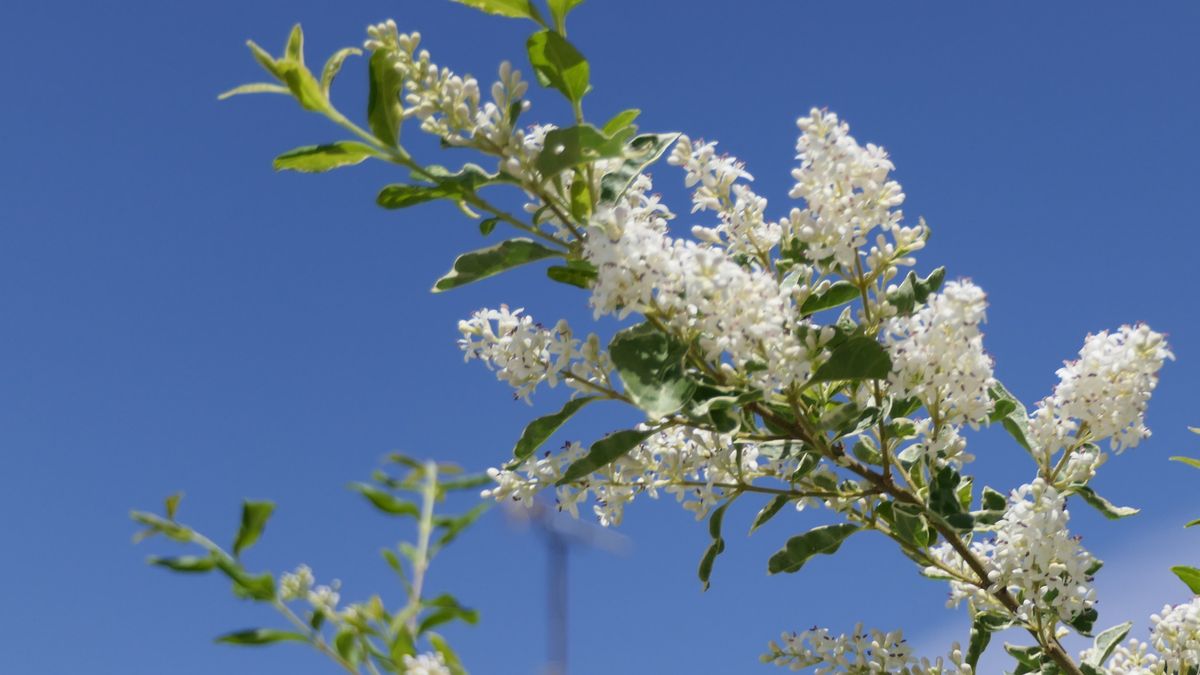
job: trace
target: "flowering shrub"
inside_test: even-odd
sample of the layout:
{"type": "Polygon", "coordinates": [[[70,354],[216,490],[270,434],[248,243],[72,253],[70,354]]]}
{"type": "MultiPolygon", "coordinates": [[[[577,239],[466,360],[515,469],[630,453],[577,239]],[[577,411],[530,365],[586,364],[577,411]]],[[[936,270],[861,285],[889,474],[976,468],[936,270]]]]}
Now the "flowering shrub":
{"type": "MultiPolygon", "coordinates": [[[[306,67],[299,26],[278,58],[250,42],[251,52],[275,82],[245,85],[227,93],[282,93],[337,124],[353,139],[295,149],[276,158],[276,169],[318,173],[376,158],[406,168],[413,181],[383,187],[377,203],[392,210],[434,200],[452,200],[486,237],[507,228],[519,236],[461,255],[433,289],[445,291],[546,259],[548,280],[579,287],[596,317],[611,316],[626,323],[606,345],[593,333],[582,339],[566,321],[540,323],[519,308],[483,308],[458,324],[465,359],[480,361],[530,404],[541,385],[570,387],[573,396],[561,409],[531,420],[507,461],[488,471],[483,498],[531,505],[541,492],[553,491],[557,507],[574,515],[588,509],[605,525],[617,525],[638,496],[670,495],[707,524],[713,539],[697,570],[705,588],[723,550],[723,513],[738,498],[762,500],[751,531],[786,510],[827,509],[838,522],[795,535],[766,562],[771,574],[799,572],[813,555],[834,555],[847,538],[871,529],[891,539],[923,575],[949,584],[951,605],[966,604],[973,621],[968,642],[931,661],[914,655],[900,633],[856,628],[847,636],[816,628],[771,642],[763,661],[817,673],[973,673],[994,632],[1016,627],[1029,635],[1025,645],[1005,645],[1018,673],[1195,675],[1200,659],[1200,599],[1154,615],[1149,643],[1126,641],[1131,622],[1099,631],[1093,577],[1102,566],[1069,531],[1070,510],[1082,504],[1117,519],[1137,511],[1109,503],[1088,485],[1101,464],[1151,435],[1142,419],[1161,366],[1173,356],[1162,335],[1141,324],[1087,336],[1076,358],[1058,371],[1059,383],[1030,413],[995,377],[981,329],[988,308],[985,292],[967,279],[947,280],[944,268],[916,272],[930,227],[901,213],[905,196],[884,148],[859,142],[835,113],[815,108],[799,118],[795,180],[786,214],[773,218],[742,163],[708,143],[677,133],[641,133],[631,109],[597,126],[586,121],[582,102],[590,90],[588,63],[566,37],[566,18],[580,0],[548,0],[548,16],[528,0],[459,0],[486,12],[534,22],[526,50],[537,81],[566,98],[575,114],[567,126],[526,123],[528,82],[507,62],[490,86],[435,64],[417,32],[402,33],[392,21],[369,27],[365,47],[371,83],[365,127],[339,112],[328,97],[331,83],[354,48],[335,53],[318,77],[306,67]],[[1029,482],[1006,492],[975,483],[964,428],[1002,427],[1031,460],[1029,482]],[[571,442],[555,454],[540,449],[570,418],[603,399],[639,408],[645,421],[588,443],[571,442]],[[677,167],[691,192],[692,236],[681,236],[670,227],[676,215],[655,193],[647,167],[659,161],[677,167]],[[406,123],[480,159],[454,170],[416,160],[399,141],[406,123]],[[1069,655],[1059,640],[1070,631],[1096,638],[1092,649],[1069,655]],[[498,207],[490,193],[506,188],[524,196],[517,214],[498,207]]],[[[339,610],[336,587],[316,586],[307,567],[275,580],[249,575],[232,555],[167,517],[137,516],[154,532],[197,543],[208,557],[154,561],[176,570],[225,572],[242,594],[277,605],[299,632],[238,634],[229,641],[308,640],[351,672],[460,673],[453,651],[427,628],[445,619],[475,617],[451,599],[426,601],[420,591],[434,525],[456,534],[474,515],[443,522],[430,515],[440,484],[435,464],[413,464],[413,478],[384,485],[406,490],[426,481],[421,508],[374,488],[363,492],[384,511],[419,517],[421,540],[409,553],[412,583],[408,606],[389,614],[377,599],[339,610]],[[334,626],[333,646],[322,636],[323,624],[334,626]],[[291,603],[306,604],[307,619],[294,613],[291,603]]],[[[248,505],[242,528],[251,543],[264,506],[248,505]]],[[[1174,568],[1193,591],[1200,592],[1200,570],[1174,568]]]]}

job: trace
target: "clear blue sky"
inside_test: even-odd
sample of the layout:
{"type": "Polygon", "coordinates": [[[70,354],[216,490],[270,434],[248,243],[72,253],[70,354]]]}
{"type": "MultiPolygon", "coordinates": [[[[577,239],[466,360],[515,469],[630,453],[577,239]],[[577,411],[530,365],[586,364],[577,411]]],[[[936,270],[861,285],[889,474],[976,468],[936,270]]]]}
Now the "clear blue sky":
{"type": "MultiPolygon", "coordinates": [[[[130,507],[155,508],[170,491],[187,492],[181,516],[216,536],[231,537],[241,497],[271,498],[280,508],[249,562],[280,570],[307,561],[322,578],[341,577],[347,598],[398,591],[376,551],[400,532],[343,488],[392,450],[452,459],[479,469],[502,461],[528,418],[557,404],[559,393],[539,394],[530,410],[478,364],[462,365],[455,320],[482,306],[510,302],[549,320],[563,314],[586,327],[582,293],[547,287],[534,269],[437,297],[425,291],[459,251],[483,245],[477,232],[444,204],[386,213],[372,205],[376,188],[400,176],[385,167],[359,167],[320,177],[272,174],[270,159],[290,147],[341,138],[335,129],[280,97],[216,101],[217,91],[261,76],[241,44],[248,37],[277,50],[293,21],[305,24],[311,61],[362,40],[365,25],[388,17],[423,32],[437,62],[486,77],[504,57],[522,64],[526,24],[483,16],[447,1],[115,3],[12,1],[0,7],[0,136],[7,160],[0,163],[0,556],[6,610],[0,613],[0,674],[332,673],[327,665],[298,646],[246,651],[209,643],[216,633],[270,621],[269,611],[236,601],[216,578],[179,578],[142,565],[152,547],[130,545],[130,507]]],[[[1112,500],[1145,508],[1139,517],[1111,525],[1078,507],[1073,524],[1108,567],[1100,576],[1102,624],[1137,618],[1185,595],[1166,570],[1172,563],[1200,564],[1200,533],[1175,529],[1200,513],[1200,474],[1168,463],[1168,455],[1200,450],[1185,425],[1199,423],[1200,337],[1195,281],[1200,163],[1200,6],[1189,3],[827,3],[589,0],[576,13],[572,37],[593,62],[592,115],[641,106],[643,128],[704,135],[745,160],[776,215],[787,213],[796,115],[824,105],[848,118],[858,138],[890,149],[913,216],[925,215],[935,232],[920,267],[949,263],[951,276],[970,276],[990,293],[989,347],[1001,378],[1027,402],[1043,396],[1087,332],[1141,320],[1169,334],[1179,360],[1168,366],[1148,417],[1155,437],[1106,465],[1095,485],[1112,500]]],[[[875,535],[852,539],[837,558],[813,561],[799,576],[767,577],[764,561],[790,533],[822,521],[820,515],[783,516],[748,540],[738,535],[757,506],[747,503],[727,514],[729,548],[704,595],[693,572],[708,535],[673,503],[643,502],[628,513],[629,557],[584,554],[573,560],[573,673],[722,673],[763,671],[755,658],[779,631],[821,624],[848,631],[858,619],[886,628],[904,626],[919,645],[965,635],[961,614],[941,609],[945,595],[875,535]]],[[[440,561],[431,582],[483,610],[482,626],[450,633],[474,673],[535,674],[543,652],[543,558],[536,538],[511,531],[494,513],[440,561]]],[[[980,480],[1006,489],[1028,478],[1030,465],[1000,430],[972,437],[980,480]]],[[[629,421],[613,408],[585,415],[568,436],[588,440],[629,421]]],[[[345,110],[359,110],[365,82],[362,62],[350,62],[336,96],[345,110]]],[[[530,118],[564,122],[560,108],[539,104],[530,118]]],[[[677,172],[658,168],[659,185],[677,186],[677,172]]]]}

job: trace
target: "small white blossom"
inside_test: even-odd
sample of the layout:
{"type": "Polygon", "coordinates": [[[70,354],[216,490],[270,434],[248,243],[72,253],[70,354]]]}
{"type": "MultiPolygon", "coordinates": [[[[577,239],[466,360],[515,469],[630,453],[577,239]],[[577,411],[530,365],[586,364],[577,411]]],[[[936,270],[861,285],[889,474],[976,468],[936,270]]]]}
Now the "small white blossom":
{"type": "Polygon", "coordinates": [[[1200,665],[1200,598],[1195,598],[1189,602],[1174,606],[1166,605],[1160,613],[1151,616],[1152,627],[1150,641],[1159,655],[1168,672],[1183,672],[1187,667],[1200,665]]]}
{"type": "MultiPolygon", "coordinates": [[[[986,592],[977,585],[957,580],[951,580],[951,607],[964,599],[969,601],[974,612],[987,608],[1004,610],[991,593],[1005,588],[1018,603],[1017,617],[1028,623],[1043,613],[1048,613],[1067,623],[1096,604],[1089,571],[1096,561],[1067,530],[1069,515],[1065,507],[1065,498],[1054,488],[1040,478],[1013,491],[1005,514],[996,525],[993,542],[972,542],[971,551],[987,567],[989,587],[986,592]]],[[[973,579],[976,575],[946,542],[931,550],[935,557],[961,577],[973,579]]],[[[925,569],[928,576],[941,577],[946,573],[936,566],[925,569]]]]}
{"type": "Polygon", "coordinates": [[[311,568],[306,565],[299,565],[294,572],[282,574],[279,581],[279,593],[282,600],[287,601],[306,598],[315,581],[311,568]]]}
{"type": "Polygon", "coordinates": [[[402,663],[405,675],[451,675],[451,671],[447,665],[442,653],[424,653],[416,656],[404,655],[402,663]]]}
{"type": "Polygon", "coordinates": [[[929,298],[927,304],[908,317],[894,317],[884,326],[883,339],[893,363],[889,384],[898,396],[919,398],[927,409],[938,416],[939,422],[951,425],[969,424],[973,427],[986,420],[993,406],[987,389],[994,384],[992,361],[984,350],[980,325],[985,319],[986,297],[981,289],[968,281],[948,282],[943,291],[929,298]]]}
{"type": "Polygon", "coordinates": [[[340,600],[340,595],[338,591],[340,587],[340,582],[335,580],[329,585],[320,585],[313,587],[308,593],[306,598],[315,611],[332,617],[337,615],[337,606],[340,600]]]}
{"type": "Polygon", "coordinates": [[[715,150],[716,143],[694,143],[685,135],[680,135],[668,159],[668,163],[685,168],[685,186],[695,188],[693,195],[693,211],[716,211],[721,222],[714,228],[695,226],[692,233],[703,241],[724,246],[734,255],[763,256],[778,244],[781,234],[781,225],[765,220],[766,199],[759,196],[738,180],[750,181],[754,179],[734,157],[718,155],[715,150]]]}
{"type": "Polygon", "coordinates": [[[883,149],[872,144],[862,147],[849,133],[849,126],[834,114],[813,108],[808,116],[800,118],[797,123],[802,132],[796,146],[801,164],[792,174],[796,182],[789,196],[805,199],[806,209],[794,209],[785,224],[794,238],[808,245],[807,257],[814,262],[830,258],[847,268],[852,268],[872,229],[892,230],[902,221],[902,213],[895,209],[903,203],[904,195],[899,184],[887,178],[894,166],[883,149]]]}
{"type": "Polygon", "coordinates": [[[1135,446],[1151,433],[1144,423],[1144,413],[1158,379],[1158,373],[1165,360],[1174,358],[1163,336],[1143,324],[1123,326],[1114,332],[1105,331],[1087,337],[1077,360],[1068,362],[1057,371],[1060,380],[1052,395],[1040,402],[1030,421],[1034,441],[1048,459],[1060,448],[1073,444],[1069,435],[1086,429],[1088,439],[1099,440],[1110,437],[1110,446],[1117,452],[1135,446]]]}
{"type": "Polygon", "coordinates": [[[598,338],[592,334],[584,344],[573,338],[569,325],[562,320],[551,330],[537,323],[528,315],[522,315],[522,308],[511,312],[505,304],[498,309],[486,309],[475,312],[470,319],[459,322],[459,330],[463,337],[458,341],[466,360],[479,359],[496,372],[497,378],[515,387],[515,396],[529,402],[530,395],[540,383],[545,382],[553,388],[566,372],[573,377],[566,379],[571,387],[587,390],[587,383],[606,383],[611,366],[606,353],[599,348],[598,338]]]}
{"type": "Polygon", "coordinates": [[[784,633],[779,643],[772,642],[763,660],[794,671],[807,670],[815,675],[884,673],[899,675],[972,675],[973,669],[964,662],[964,656],[958,644],[954,644],[948,658],[939,657],[934,661],[913,656],[911,647],[899,630],[887,633],[874,629],[864,633],[862,624],[858,624],[851,635],[842,634],[834,637],[827,628],[815,628],[798,633],[784,633]]]}

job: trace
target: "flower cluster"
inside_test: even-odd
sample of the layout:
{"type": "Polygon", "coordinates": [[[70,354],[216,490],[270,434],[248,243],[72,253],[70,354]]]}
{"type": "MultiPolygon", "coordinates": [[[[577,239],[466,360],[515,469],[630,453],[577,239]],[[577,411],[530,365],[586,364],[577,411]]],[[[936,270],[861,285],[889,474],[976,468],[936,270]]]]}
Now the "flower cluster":
{"type": "Polygon", "coordinates": [[[709,358],[720,363],[727,354],[734,374],[751,364],[765,365],[752,376],[753,384],[769,391],[808,379],[815,351],[821,344],[807,344],[798,337],[793,300],[771,273],[758,267],[738,264],[725,249],[670,237],[665,228],[669,214],[656,198],[647,195],[651,182],[644,176],[632,185],[623,204],[600,212],[593,218],[584,249],[585,256],[597,269],[599,275],[592,292],[591,304],[597,315],[615,313],[621,318],[632,311],[664,314],[673,329],[698,340],[709,358]]]}
{"type": "Polygon", "coordinates": [[[422,130],[438,136],[452,145],[475,146],[500,155],[514,143],[512,109],[514,103],[520,103],[528,86],[507,61],[500,66],[499,79],[491,88],[492,101],[481,103],[481,87],[475,77],[458,75],[433,63],[427,50],[418,50],[421,38],[418,32],[400,34],[394,20],[368,27],[368,38],[364,45],[369,52],[384,54],[403,82],[404,91],[405,117],[415,117],[420,120],[422,130]]]}
{"type": "Polygon", "coordinates": [[[496,372],[497,378],[515,387],[515,396],[527,401],[539,383],[546,382],[552,387],[564,378],[572,388],[585,391],[608,385],[608,375],[612,367],[607,355],[600,347],[598,337],[593,334],[584,342],[574,339],[568,323],[561,321],[551,330],[537,323],[528,315],[522,315],[522,308],[512,312],[503,304],[499,309],[485,309],[474,313],[470,319],[459,322],[459,330],[462,335],[459,344],[465,354],[465,360],[479,359],[496,372]]]}
{"type": "MultiPolygon", "coordinates": [[[[834,114],[813,108],[808,116],[800,118],[797,123],[802,132],[796,147],[802,165],[792,172],[796,183],[790,193],[791,197],[804,199],[807,208],[793,210],[786,223],[793,237],[807,245],[807,257],[815,263],[831,258],[847,269],[853,268],[871,230],[878,227],[885,231],[899,229],[903,214],[897,209],[905,199],[899,184],[889,179],[889,173],[894,167],[885,150],[872,144],[861,147],[849,133],[849,126],[834,114]]],[[[921,232],[905,233],[906,240],[921,232]]]]}
{"type": "Polygon", "coordinates": [[[1166,359],[1173,358],[1163,336],[1143,324],[1123,326],[1114,332],[1105,331],[1087,337],[1076,361],[1068,362],[1057,371],[1060,381],[1051,396],[1041,401],[1031,420],[1031,426],[1041,447],[1049,455],[1068,442],[1067,434],[1086,430],[1088,439],[1111,438],[1111,447],[1117,451],[1134,446],[1151,434],[1144,424],[1144,413],[1150,397],[1157,384],[1157,374],[1166,359]]]}
{"type": "Polygon", "coordinates": [[[405,655],[402,661],[406,675],[451,675],[451,671],[441,653],[425,653],[415,656],[405,655]]]}
{"type": "Polygon", "coordinates": [[[279,583],[279,596],[284,601],[294,601],[298,600],[307,601],[315,613],[334,619],[338,617],[339,592],[340,582],[335,580],[329,585],[315,585],[315,580],[311,569],[306,565],[300,565],[294,572],[281,575],[279,583]]]}
{"type": "Polygon", "coordinates": [[[980,325],[985,319],[986,296],[979,287],[968,281],[951,281],[941,293],[931,296],[926,305],[910,316],[891,318],[884,326],[883,337],[893,365],[889,381],[894,395],[918,398],[939,424],[976,426],[987,419],[992,407],[988,390],[994,383],[992,361],[984,350],[980,325]]]}
{"type": "Polygon", "coordinates": [[[1160,613],[1151,616],[1152,627],[1149,642],[1143,642],[1133,639],[1115,649],[1111,659],[1104,669],[1105,675],[1179,675],[1191,672],[1200,662],[1200,596],[1187,603],[1173,606],[1165,605],[1160,613]]]}
{"type": "MultiPolygon", "coordinates": [[[[760,478],[792,476],[798,466],[796,457],[782,457],[749,443],[734,444],[729,436],[685,427],[672,427],[655,432],[620,459],[575,482],[556,488],[557,508],[578,518],[580,504],[590,496],[594,499],[593,510],[602,526],[620,525],[626,506],[640,493],[657,499],[661,492],[673,496],[698,518],[702,517],[732,488],[760,478]]],[[[497,485],[482,492],[484,498],[514,501],[530,507],[540,491],[554,486],[565,474],[567,468],[587,454],[580,443],[570,442],[557,454],[527,458],[515,466],[487,471],[497,485]]],[[[795,504],[797,511],[811,504],[824,503],[840,509],[853,501],[832,497],[798,499],[795,504]]],[[[825,466],[812,470],[810,478],[832,485],[837,483],[837,476],[825,466]]]]}
{"type": "Polygon", "coordinates": [[[667,162],[682,167],[685,171],[685,185],[693,189],[693,211],[715,211],[721,222],[714,228],[694,226],[691,233],[701,240],[716,245],[724,246],[730,253],[764,260],[768,252],[779,243],[782,231],[781,224],[767,221],[765,215],[767,200],[757,195],[739,180],[749,181],[754,179],[734,157],[719,155],[715,151],[716,142],[694,143],[685,135],[680,135],[667,162]]]}
{"type": "Polygon", "coordinates": [[[986,566],[988,578],[986,587],[971,582],[978,577],[948,542],[931,549],[940,564],[926,569],[928,576],[940,577],[951,574],[951,607],[965,599],[969,601],[973,612],[983,609],[1006,610],[996,598],[997,591],[1006,590],[1018,604],[1016,615],[1022,621],[1031,622],[1046,613],[1067,623],[1093,607],[1096,596],[1091,584],[1091,573],[1096,561],[1067,530],[1069,515],[1065,507],[1065,497],[1040,478],[1013,491],[1004,515],[996,525],[993,542],[973,542],[971,552],[986,566]]]}
{"type": "Polygon", "coordinates": [[[811,668],[814,675],[830,675],[836,673],[886,673],[900,675],[971,675],[974,671],[964,660],[964,656],[958,644],[954,644],[948,658],[939,657],[934,661],[924,658],[916,658],[900,630],[887,633],[874,629],[864,633],[862,624],[858,624],[851,635],[842,634],[834,637],[827,628],[815,628],[798,633],[784,633],[780,642],[772,642],[762,660],[795,671],[811,668]]]}

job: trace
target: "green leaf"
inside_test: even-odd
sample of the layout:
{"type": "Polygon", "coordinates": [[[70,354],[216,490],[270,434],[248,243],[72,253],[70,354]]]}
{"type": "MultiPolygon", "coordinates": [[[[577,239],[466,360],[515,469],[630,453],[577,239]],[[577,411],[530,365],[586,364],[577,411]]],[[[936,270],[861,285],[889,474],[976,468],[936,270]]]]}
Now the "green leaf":
{"type": "Polygon", "coordinates": [[[799,571],[812,556],[819,554],[831,554],[837,551],[844,540],[860,528],[855,525],[844,523],[814,528],[805,534],[790,538],[784,547],[769,558],[768,570],[771,575],[783,572],[792,573],[799,571]]]}
{"type": "Polygon", "coordinates": [[[591,287],[598,275],[598,271],[591,263],[581,260],[568,260],[566,266],[552,266],[547,269],[547,276],[554,281],[586,289],[591,287]]]}
{"type": "Polygon", "coordinates": [[[399,498],[384,490],[372,485],[364,483],[357,483],[350,485],[351,489],[363,495],[379,510],[390,515],[409,516],[416,518],[420,516],[420,508],[414,503],[399,498]]]}
{"type": "Polygon", "coordinates": [[[500,221],[499,217],[491,217],[481,221],[479,224],[480,233],[485,236],[490,235],[500,221]]]}
{"type": "Polygon", "coordinates": [[[446,593],[425,603],[434,610],[421,620],[417,633],[421,634],[432,628],[454,620],[460,620],[472,625],[477,624],[479,619],[479,611],[460,605],[456,599],[446,593]]]}
{"type": "Polygon", "coordinates": [[[578,222],[587,222],[592,212],[592,199],[585,173],[580,168],[576,168],[570,188],[570,214],[578,222]]]}
{"type": "Polygon", "coordinates": [[[164,505],[165,513],[168,520],[174,521],[177,513],[178,507],[183,497],[183,493],[178,492],[166,497],[164,505]]]}
{"type": "Polygon", "coordinates": [[[919,510],[905,505],[899,505],[894,502],[888,501],[879,504],[876,508],[876,513],[889,527],[892,533],[915,550],[921,550],[930,544],[930,527],[919,510]]]}
{"type": "Polygon", "coordinates": [[[299,65],[304,65],[303,48],[303,34],[301,25],[297,23],[293,27],[291,31],[287,42],[285,46],[284,58],[299,65]]]}
{"type": "Polygon", "coordinates": [[[435,633],[429,633],[424,635],[436,652],[442,655],[447,668],[450,670],[451,675],[467,675],[459,658],[443,637],[435,633]]]}
{"type": "Polygon", "coordinates": [[[162,557],[152,556],[146,561],[150,564],[166,568],[176,572],[189,573],[203,573],[211,571],[217,567],[216,559],[211,556],[194,556],[162,557]]]}
{"type": "Polygon", "coordinates": [[[303,109],[316,112],[325,112],[328,108],[328,100],[321,88],[319,83],[310,71],[300,62],[288,60],[278,62],[283,82],[303,109]]]}
{"type": "Polygon", "coordinates": [[[455,260],[452,270],[438,280],[433,287],[433,292],[439,292],[459,287],[500,273],[515,267],[549,257],[562,255],[561,253],[525,238],[518,238],[505,241],[498,244],[461,255],[455,260]]]}
{"type": "Polygon", "coordinates": [[[886,379],[891,369],[891,361],[882,345],[872,338],[866,337],[852,337],[835,347],[828,361],[817,369],[810,383],[845,380],[886,379]]]}
{"type": "Polygon", "coordinates": [[[563,26],[567,16],[572,9],[582,3],[584,0],[548,0],[549,7],[555,26],[563,26]]]}
{"type": "Polygon", "coordinates": [[[235,560],[221,557],[217,559],[216,566],[221,571],[232,581],[234,595],[240,598],[266,601],[273,600],[275,596],[275,584],[273,576],[268,572],[257,575],[253,575],[245,571],[235,560]]]}
{"type": "Polygon", "coordinates": [[[546,133],[543,148],[535,160],[535,166],[544,178],[549,178],[567,169],[601,159],[618,158],[624,156],[625,148],[624,139],[620,137],[610,138],[591,125],[584,124],[555,130],[546,133]]]}
{"type": "Polygon", "coordinates": [[[698,575],[704,590],[708,590],[710,584],[709,582],[716,557],[725,550],[725,544],[721,534],[723,517],[726,510],[734,499],[729,499],[714,510],[710,516],[709,523],[709,531],[712,541],[701,560],[698,570],[698,575]]]}
{"type": "Polygon", "coordinates": [[[1074,493],[1081,497],[1086,503],[1099,511],[1108,519],[1118,519],[1134,515],[1140,512],[1138,508],[1116,506],[1096,493],[1091,487],[1083,484],[1072,484],[1068,489],[1068,493],[1074,493]]]}
{"type": "Polygon", "coordinates": [[[218,95],[218,100],[225,100],[234,96],[248,94],[266,93],[279,94],[290,94],[290,90],[286,87],[281,85],[269,83],[250,83],[235,87],[218,95]]]}
{"type": "Polygon", "coordinates": [[[321,89],[325,96],[328,97],[330,92],[331,86],[333,81],[340,71],[346,58],[353,55],[357,56],[362,54],[361,49],[351,47],[341,49],[332,55],[327,61],[323,69],[320,83],[321,89]]]}
{"type": "Polygon", "coordinates": [[[235,556],[240,554],[243,550],[254,544],[260,536],[275,507],[271,502],[259,502],[245,501],[243,505],[241,525],[234,542],[233,549],[235,556]]]}
{"type": "Polygon", "coordinates": [[[623,430],[612,433],[597,441],[589,449],[588,454],[570,465],[556,485],[560,486],[573,482],[590,474],[610,464],[625,455],[658,430],[623,430]]]}
{"type": "Polygon", "coordinates": [[[753,522],[749,532],[751,534],[771,519],[786,505],[792,500],[788,495],[776,495],[758,512],[753,522]]]}
{"type": "Polygon", "coordinates": [[[1182,463],[1192,467],[1200,469],[1200,459],[1198,459],[1182,456],[1171,456],[1170,460],[1182,463]]]}
{"type": "Polygon", "coordinates": [[[992,612],[981,612],[975,616],[971,627],[969,643],[965,661],[975,670],[979,660],[990,642],[992,633],[1009,628],[1012,624],[1011,618],[992,612]]]}
{"type": "Polygon", "coordinates": [[[1200,595],[1200,569],[1188,566],[1175,566],[1170,569],[1178,578],[1186,584],[1193,594],[1200,595]]]}
{"type": "Polygon", "coordinates": [[[384,187],[377,197],[377,204],[383,208],[394,209],[405,208],[437,199],[448,199],[460,202],[466,199],[479,188],[491,184],[511,180],[500,174],[490,174],[475,164],[466,164],[458,172],[452,173],[443,167],[435,166],[426,167],[420,177],[428,177],[435,183],[431,184],[393,184],[384,187]]]}
{"type": "Polygon", "coordinates": [[[437,527],[444,528],[435,543],[435,551],[443,548],[451,543],[468,527],[474,523],[491,508],[492,504],[485,502],[473,507],[466,513],[461,516],[450,518],[437,523],[437,527]]]}
{"type": "Polygon", "coordinates": [[[697,384],[684,376],[683,359],[687,352],[687,346],[648,323],[641,323],[618,332],[609,344],[610,356],[632,402],[653,418],[657,419],[677,411],[689,401],[697,384]]]}
{"type": "Polygon", "coordinates": [[[1006,643],[1004,646],[1006,652],[1015,658],[1021,666],[1016,673],[1030,673],[1039,671],[1041,667],[1042,652],[1040,646],[1017,646],[1006,643]]]}
{"type": "Polygon", "coordinates": [[[256,646],[288,641],[307,642],[308,638],[303,634],[264,628],[255,628],[229,633],[216,638],[216,643],[256,646]]]}
{"type": "Polygon", "coordinates": [[[530,456],[556,431],[571,417],[585,405],[598,399],[594,396],[576,398],[569,400],[558,412],[535,419],[526,426],[513,451],[514,459],[523,460],[530,456]]]}
{"type": "Polygon", "coordinates": [[[940,266],[923,279],[916,276],[915,272],[910,271],[902,283],[887,294],[887,300],[897,311],[899,315],[911,315],[917,307],[924,304],[930,295],[936,292],[942,285],[945,274],[945,268],[940,266]]]}
{"type": "Polygon", "coordinates": [[[932,477],[929,488],[929,505],[938,515],[949,516],[962,513],[963,510],[957,494],[958,489],[961,482],[961,477],[950,465],[944,466],[932,477]]]}
{"type": "Polygon", "coordinates": [[[279,156],[273,161],[275,171],[290,170],[307,173],[323,172],[344,166],[355,165],[376,154],[372,148],[364,144],[351,141],[343,141],[325,145],[305,146],[294,149],[279,156]]]}
{"type": "Polygon", "coordinates": [[[367,114],[368,124],[373,134],[385,145],[391,147],[397,145],[400,135],[400,128],[403,121],[403,107],[400,101],[401,88],[403,83],[400,73],[396,71],[386,52],[378,51],[373,53],[369,61],[369,85],[367,114]]]}
{"type": "Polygon", "coordinates": [[[579,51],[558,32],[550,30],[543,30],[531,35],[527,42],[528,55],[538,80],[544,86],[551,87],[559,91],[572,103],[578,103],[589,90],[589,66],[587,61],[579,51]]]}
{"type": "Polygon", "coordinates": [[[487,13],[512,18],[525,18],[534,19],[535,11],[529,0],[453,0],[467,6],[475,8],[487,13]]]}
{"type": "Polygon", "coordinates": [[[670,145],[679,137],[679,133],[668,133],[666,134],[647,134],[635,136],[626,145],[624,151],[625,160],[618,169],[604,176],[601,180],[600,203],[613,205],[626,191],[633,179],[651,164],[659,159],[670,145]]]}
{"type": "Polygon", "coordinates": [[[998,382],[989,389],[989,394],[994,404],[993,410],[989,417],[989,423],[1001,422],[1003,426],[1022,448],[1031,452],[1031,446],[1028,440],[1028,414],[1024,405],[1010,392],[998,382]]]}
{"type": "Polygon", "coordinates": [[[1075,616],[1067,623],[1074,628],[1080,634],[1086,636],[1091,636],[1094,624],[1098,617],[1098,613],[1096,609],[1092,608],[1087,608],[1075,616]]]}
{"type": "Polygon", "coordinates": [[[808,297],[801,306],[801,313],[806,316],[850,302],[860,296],[860,290],[848,281],[837,281],[828,287],[825,291],[808,297]]]}
{"type": "Polygon", "coordinates": [[[1103,665],[1131,630],[1132,622],[1126,622],[1100,632],[1095,638],[1093,647],[1084,654],[1083,660],[1085,664],[1098,667],[1103,665]]]}
{"type": "Polygon", "coordinates": [[[362,658],[362,652],[356,632],[349,628],[343,628],[336,633],[333,641],[335,650],[343,660],[353,665],[358,664],[362,658]]]}
{"type": "Polygon", "coordinates": [[[628,109],[619,113],[609,120],[602,128],[602,133],[607,136],[611,137],[615,136],[618,132],[632,125],[641,112],[639,109],[628,109]]]}

